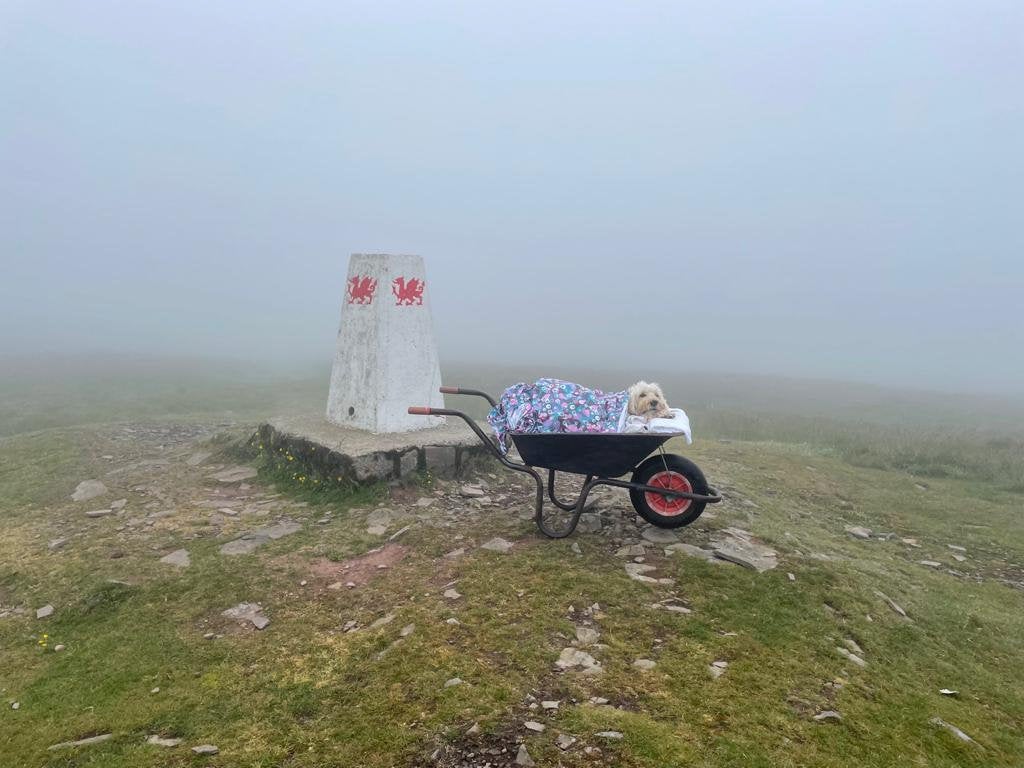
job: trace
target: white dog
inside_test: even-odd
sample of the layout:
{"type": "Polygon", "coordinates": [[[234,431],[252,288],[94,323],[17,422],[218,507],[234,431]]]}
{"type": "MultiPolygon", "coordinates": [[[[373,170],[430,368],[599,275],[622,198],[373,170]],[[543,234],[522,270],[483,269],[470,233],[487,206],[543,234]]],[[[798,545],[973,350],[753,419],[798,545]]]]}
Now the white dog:
{"type": "Polygon", "coordinates": [[[653,418],[665,418],[670,417],[670,409],[663,392],[657,383],[649,383],[645,381],[639,381],[628,388],[628,400],[627,411],[630,415],[639,416],[648,421],[653,418]]]}

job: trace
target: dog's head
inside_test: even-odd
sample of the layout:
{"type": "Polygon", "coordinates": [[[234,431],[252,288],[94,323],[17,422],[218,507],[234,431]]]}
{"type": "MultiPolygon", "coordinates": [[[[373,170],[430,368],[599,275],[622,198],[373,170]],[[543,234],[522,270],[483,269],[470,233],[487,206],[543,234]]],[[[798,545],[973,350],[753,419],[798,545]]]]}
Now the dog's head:
{"type": "Polygon", "coordinates": [[[669,416],[669,407],[659,384],[640,381],[630,387],[628,391],[629,393],[628,412],[633,415],[641,416],[647,419],[654,418],[664,418],[669,416]]]}

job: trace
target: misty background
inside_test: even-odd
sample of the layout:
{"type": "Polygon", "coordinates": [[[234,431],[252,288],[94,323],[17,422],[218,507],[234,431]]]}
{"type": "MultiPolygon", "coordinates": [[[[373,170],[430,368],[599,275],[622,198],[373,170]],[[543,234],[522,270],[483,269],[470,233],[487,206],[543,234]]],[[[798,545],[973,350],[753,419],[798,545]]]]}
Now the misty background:
{"type": "Polygon", "coordinates": [[[350,253],[383,251],[424,255],[443,365],[502,365],[510,376],[575,369],[630,370],[635,378],[676,378],[712,372],[822,378],[942,391],[1019,396],[1024,390],[1024,233],[1024,88],[1024,7],[1018,2],[929,2],[562,3],[353,3],[5,2],[0,7],[0,366],[71,357],[227,358],[237,365],[322,368],[325,391],[350,253]]]}

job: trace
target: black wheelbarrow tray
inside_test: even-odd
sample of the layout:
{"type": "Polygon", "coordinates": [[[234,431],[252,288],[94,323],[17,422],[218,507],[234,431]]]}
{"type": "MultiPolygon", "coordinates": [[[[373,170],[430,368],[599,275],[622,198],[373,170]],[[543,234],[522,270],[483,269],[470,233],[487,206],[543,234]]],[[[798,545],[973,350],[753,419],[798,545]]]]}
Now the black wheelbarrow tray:
{"type": "MultiPolygon", "coordinates": [[[[536,484],[535,521],[541,532],[550,538],[565,538],[575,530],[591,490],[600,484],[628,489],[632,503],[638,514],[654,526],[671,529],[686,526],[698,518],[707,504],[720,502],[722,498],[718,491],[708,485],[701,470],[691,461],[679,455],[666,453],[662,446],[677,434],[627,433],[586,433],[510,434],[523,463],[513,462],[502,454],[495,441],[485,434],[475,420],[459,410],[414,406],[407,409],[410,414],[458,417],[464,420],[497,459],[508,468],[532,476],[536,484]],[[556,471],[586,476],[582,488],[575,502],[564,502],[558,499],[555,491],[556,471]],[[544,483],[536,468],[548,469],[547,494],[551,502],[561,510],[572,513],[568,525],[558,530],[549,527],[544,517],[544,483]],[[618,479],[632,472],[630,481],[618,479]]],[[[494,408],[495,400],[483,391],[443,386],[439,390],[445,394],[471,395],[485,398],[494,408]]]]}

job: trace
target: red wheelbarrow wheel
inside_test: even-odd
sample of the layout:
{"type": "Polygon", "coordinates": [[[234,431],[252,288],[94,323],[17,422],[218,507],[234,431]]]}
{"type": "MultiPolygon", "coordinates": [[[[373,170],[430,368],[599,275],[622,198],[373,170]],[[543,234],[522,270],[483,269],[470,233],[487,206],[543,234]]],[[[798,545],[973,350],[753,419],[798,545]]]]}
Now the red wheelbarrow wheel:
{"type": "MultiPolygon", "coordinates": [[[[708,487],[702,472],[695,464],[684,457],[672,454],[657,454],[647,459],[637,467],[631,479],[632,483],[703,495],[708,495],[708,487]]],[[[697,519],[704,510],[706,503],[680,497],[666,496],[657,493],[631,489],[630,496],[633,506],[642,518],[653,525],[662,528],[678,528],[688,525],[697,519]]]]}

